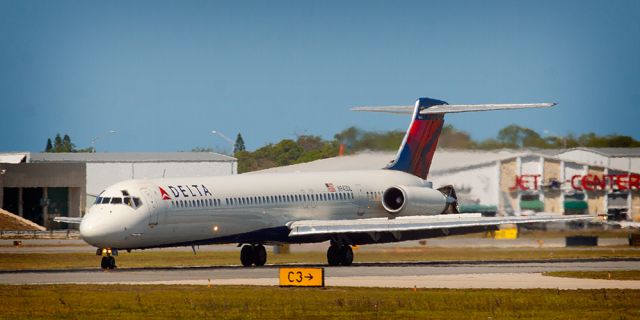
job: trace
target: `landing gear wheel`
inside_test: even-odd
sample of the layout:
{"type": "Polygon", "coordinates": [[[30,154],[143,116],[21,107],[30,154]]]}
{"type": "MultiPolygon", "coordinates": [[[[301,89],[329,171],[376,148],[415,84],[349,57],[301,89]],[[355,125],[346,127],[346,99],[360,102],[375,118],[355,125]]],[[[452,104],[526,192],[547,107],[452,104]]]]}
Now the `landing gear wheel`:
{"type": "Polygon", "coordinates": [[[115,257],[111,256],[103,256],[101,262],[101,268],[104,270],[111,270],[116,269],[117,265],[116,267],[115,257]]]}
{"type": "Polygon", "coordinates": [[[250,267],[254,262],[255,255],[254,251],[255,251],[253,246],[249,245],[244,245],[241,250],[241,254],[240,258],[242,265],[246,267],[250,267]]]}
{"type": "Polygon", "coordinates": [[[257,266],[264,266],[267,260],[267,253],[265,247],[262,245],[258,245],[254,247],[254,264],[257,266]]]}
{"type": "Polygon", "coordinates": [[[327,255],[327,261],[330,266],[339,266],[337,265],[349,266],[353,263],[353,252],[350,246],[344,246],[332,245],[328,248],[327,255]]]}
{"type": "Polygon", "coordinates": [[[341,265],[345,266],[349,266],[352,264],[354,256],[353,257],[353,252],[351,247],[347,245],[340,248],[340,251],[341,265]]]}
{"type": "Polygon", "coordinates": [[[109,267],[108,268],[112,270],[115,269],[116,269],[116,264],[115,257],[111,256],[107,257],[109,258],[109,264],[108,262],[109,267]]]}
{"type": "Polygon", "coordinates": [[[336,266],[340,264],[340,258],[339,254],[340,252],[339,247],[335,245],[332,245],[328,248],[327,253],[327,260],[329,265],[332,266],[336,266]]]}

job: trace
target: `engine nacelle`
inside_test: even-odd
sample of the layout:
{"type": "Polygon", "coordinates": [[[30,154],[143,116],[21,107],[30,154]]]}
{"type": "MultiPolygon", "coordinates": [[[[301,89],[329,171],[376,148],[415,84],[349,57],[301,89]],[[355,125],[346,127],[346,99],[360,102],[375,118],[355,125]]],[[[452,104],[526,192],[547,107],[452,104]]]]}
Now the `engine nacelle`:
{"type": "Polygon", "coordinates": [[[448,197],[440,191],[424,187],[402,186],[394,186],[385,190],[382,197],[382,205],[389,213],[396,216],[421,215],[436,215],[445,213],[449,206],[448,197]]]}

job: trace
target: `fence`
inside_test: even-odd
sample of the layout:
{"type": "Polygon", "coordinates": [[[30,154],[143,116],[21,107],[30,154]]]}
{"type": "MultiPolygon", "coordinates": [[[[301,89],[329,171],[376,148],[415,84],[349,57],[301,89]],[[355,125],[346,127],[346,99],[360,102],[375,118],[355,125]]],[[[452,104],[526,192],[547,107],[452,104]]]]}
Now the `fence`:
{"type": "Polygon", "coordinates": [[[0,239],[80,239],[80,235],[78,230],[49,230],[45,231],[25,230],[0,230],[0,239]]]}

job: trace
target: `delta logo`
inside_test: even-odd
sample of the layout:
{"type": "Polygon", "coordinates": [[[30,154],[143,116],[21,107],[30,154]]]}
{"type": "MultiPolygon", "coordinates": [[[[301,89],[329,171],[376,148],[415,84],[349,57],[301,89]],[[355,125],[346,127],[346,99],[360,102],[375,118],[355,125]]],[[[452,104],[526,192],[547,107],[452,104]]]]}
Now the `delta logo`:
{"type": "Polygon", "coordinates": [[[159,187],[160,193],[162,197],[162,200],[171,200],[171,198],[167,192],[161,187],[159,187]]]}

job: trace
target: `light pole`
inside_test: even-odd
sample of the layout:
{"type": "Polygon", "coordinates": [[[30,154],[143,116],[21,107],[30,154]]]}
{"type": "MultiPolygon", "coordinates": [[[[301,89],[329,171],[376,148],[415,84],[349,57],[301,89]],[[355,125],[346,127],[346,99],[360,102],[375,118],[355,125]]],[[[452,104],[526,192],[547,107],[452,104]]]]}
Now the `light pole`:
{"type": "Polygon", "coordinates": [[[235,142],[222,133],[218,131],[214,130],[212,130],[211,133],[219,136],[229,143],[231,145],[232,149],[232,154],[235,154],[235,142]]]}
{"type": "Polygon", "coordinates": [[[95,153],[96,151],[95,144],[97,140],[98,140],[105,135],[109,134],[113,134],[118,132],[114,130],[110,130],[106,132],[95,137],[91,140],[91,145],[92,153],[95,153]]]}

